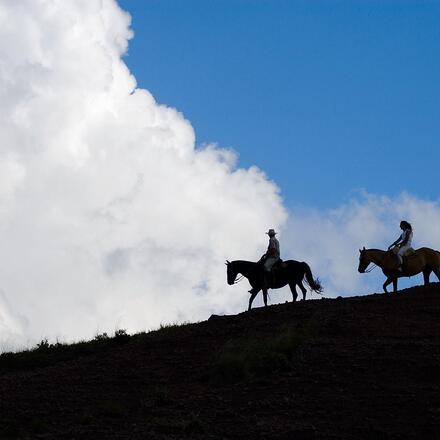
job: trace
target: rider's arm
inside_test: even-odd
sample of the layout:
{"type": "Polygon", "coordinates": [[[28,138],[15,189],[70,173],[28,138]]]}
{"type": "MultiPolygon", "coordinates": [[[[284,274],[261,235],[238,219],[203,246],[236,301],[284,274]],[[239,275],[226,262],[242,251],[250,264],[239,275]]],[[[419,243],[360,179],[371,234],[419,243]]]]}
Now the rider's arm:
{"type": "Polygon", "coordinates": [[[399,244],[402,246],[406,245],[408,241],[408,237],[407,235],[404,240],[401,240],[403,241],[399,244]]]}
{"type": "Polygon", "coordinates": [[[400,237],[387,248],[390,249],[398,244],[400,244],[398,243],[402,240],[402,236],[403,235],[399,236],[400,237]]]}

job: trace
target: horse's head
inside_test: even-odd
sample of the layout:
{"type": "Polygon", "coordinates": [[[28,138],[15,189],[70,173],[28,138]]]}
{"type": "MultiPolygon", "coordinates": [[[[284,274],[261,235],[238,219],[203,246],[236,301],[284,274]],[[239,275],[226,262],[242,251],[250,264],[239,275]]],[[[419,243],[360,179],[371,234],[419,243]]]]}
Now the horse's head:
{"type": "Polygon", "coordinates": [[[359,251],[360,253],[358,271],[361,273],[365,273],[366,270],[368,266],[371,262],[371,260],[368,255],[368,251],[367,251],[364,246],[362,250],[360,249],[359,251]]]}
{"type": "Polygon", "coordinates": [[[229,285],[233,285],[238,274],[234,266],[233,262],[226,261],[227,269],[227,281],[229,285]]]}

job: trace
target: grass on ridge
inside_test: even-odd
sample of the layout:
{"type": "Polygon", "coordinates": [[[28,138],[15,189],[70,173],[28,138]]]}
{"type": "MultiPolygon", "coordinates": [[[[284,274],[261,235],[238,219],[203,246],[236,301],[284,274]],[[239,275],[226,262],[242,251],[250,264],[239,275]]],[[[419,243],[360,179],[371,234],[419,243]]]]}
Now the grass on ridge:
{"type": "Polygon", "coordinates": [[[78,357],[92,354],[112,346],[125,344],[129,341],[130,336],[123,328],[115,331],[114,336],[110,337],[107,333],[97,334],[94,339],[90,341],[82,341],[71,344],[57,342],[55,343],[49,343],[47,339],[43,339],[35,348],[14,353],[8,352],[0,354],[0,374],[11,371],[31,369],[38,368],[73,359],[78,357]]]}
{"type": "Polygon", "coordinates": [[[211,378],[217,382],[235,382],[259,376],[265,376],[278,371],[284,371],[292,369],[300,354],[301,348],[315,337],[318,331],[318,322],[312,318],[300,329],[289,326],[283,326],[280,331],[272,336],[263,338],[255,337],[240,338],[229,340],[213,357],[211,365],[211,378]]]}
{"type": "Polygon", "coordinates": [[[28,370],[48,366],[60,362],[71,360],[79,357],[93,354],[107,349],[116,345],[123,345],[130,341],[131,338],[143,337],[147,334],[160,334],[164,336],[174,336],[183,328],[187,328],[195,323],[184,322],[182,323],[161,324],[159,329],[140,333],[130,336],[125,329],[121,329],[115,330],[114,336],[110,336],[106,333],[97,334],[94,339],[87,341],[81,341],[73,343],[51,343],[46,339],[41,340],[34,348],[25,350],[18,352],[5,352],[0,354],[0,375],[7,372],[19,370],[28,370]]]}

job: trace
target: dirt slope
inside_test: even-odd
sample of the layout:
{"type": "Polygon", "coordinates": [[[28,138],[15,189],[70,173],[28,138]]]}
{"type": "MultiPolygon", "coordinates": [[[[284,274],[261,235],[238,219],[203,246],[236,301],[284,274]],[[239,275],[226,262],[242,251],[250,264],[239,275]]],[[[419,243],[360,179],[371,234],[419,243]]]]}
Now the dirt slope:
{"type": "Polygon", "coordinates": [[[318,300],[278,305],[234,316],[212,317],[207,321],[121,339],[118,343],[108,343],[104,348],[64,360],[57,357],[56,348],[43,353],[49,360],[45,366],[11,366],[0,359],[0,438],[89,439],[400,439],[440,439],[440,285],[434,284],[427,288],[408,289],[395,294],[318,300]]]}

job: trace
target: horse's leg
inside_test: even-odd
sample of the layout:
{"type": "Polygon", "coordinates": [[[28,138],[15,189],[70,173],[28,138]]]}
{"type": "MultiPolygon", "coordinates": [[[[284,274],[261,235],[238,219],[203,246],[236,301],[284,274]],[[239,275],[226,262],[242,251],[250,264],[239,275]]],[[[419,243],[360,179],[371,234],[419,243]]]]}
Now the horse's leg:
{"type": "Polygon", "coordinates": [[[392,283],[394,279],[389,277],[388,277],[383,285],[383,288],[385,293],[389,293],[386,287],[392,283]]]}
{"type": "Polygon", "coordinates": [[[251,289],[254,290],[251,294],[249,301],[249,304],[248,311],[252,310],[251,309],[252,303],[258,293],[260,289],[256,290],[258,289],[251,289]]]}
{"type": "Polygon", "coordinates": [[[438,268],[434,269],[433,270],[439,281],[440,281],[440,269],[438,268]]]}
{"type": "Polygon", "coordinates": [[[289,283],[289,286],[292,293],[293,301],[294,303],[297,299],[298,295],[296,289],[296,284],[294,283],[289,283]]]}
{"type": "Polygon", "coordinates": [[[397,277],[393,279],[393,292],[396,293],[397,291],[398,279],[397,277]]]}
{"type": "Polygon", "coordinates": [[[264,289],[262,290],[263,294],[263,298],[265,307],[267,307],[267,298],[268,294],[267,289],[264,289]]]}
{"type": "Polygon", "coordinates": [[[432,269],[428,268],[423,271],[424,283],[425,286],[429,285],[429,279],[431,271],[431,270],[432,269]]]}
{"type": "Polygon", "coordinates": [[[300,281],[297,283],[299,287],[302,292],[303,296],[303,300],[307,299],[306,298],[307,289],[304,286],[302,282],[303,281],[300,281]]]}

